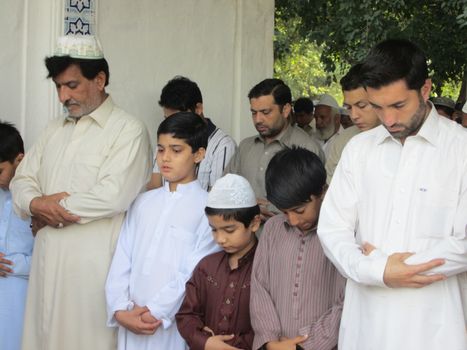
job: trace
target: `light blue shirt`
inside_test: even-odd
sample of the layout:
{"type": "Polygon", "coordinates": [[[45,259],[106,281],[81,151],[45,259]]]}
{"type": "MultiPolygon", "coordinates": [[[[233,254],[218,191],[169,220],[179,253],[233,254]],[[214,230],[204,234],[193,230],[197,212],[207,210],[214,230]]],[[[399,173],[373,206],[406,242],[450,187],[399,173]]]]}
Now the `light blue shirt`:
{"type": "Polygon", "coordinates": [[[23,326],[23,319],[27,290],[31,256],[34,242],[32,233],[29,224],[30,220],[23,220],[16,215],[12,208],[12,200],[10,192],[0,189],[0,252],[5,254],[5,258],[13,262],[13,265],[7,265],[14,271],[5,277],[0,277],[0,349],[19,350],[21,345],[21,338],[23,326]]]}
{"type": "Polygon", "coordinates": [[[10,191],[0,190],[0,252],[5,254],[5,258],[13,262],[12,268],[14,272],[9,275],[28,279],[30,266],[30,262],[33,246],[33,237],[30,226],[29,228],[30,221],[19,218],[14,212],[12,208],[12,199],[10,191]]]}

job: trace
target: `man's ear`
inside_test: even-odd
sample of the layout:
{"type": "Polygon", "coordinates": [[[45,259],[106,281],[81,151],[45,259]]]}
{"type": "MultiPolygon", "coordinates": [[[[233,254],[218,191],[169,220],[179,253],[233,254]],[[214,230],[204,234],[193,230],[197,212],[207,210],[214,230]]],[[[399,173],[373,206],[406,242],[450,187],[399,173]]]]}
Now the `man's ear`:
{"type": "Polygon", "coordinates": [[[292,110],[292,107],[290,103],[286,103],[282,108],[282,113],[285,118],[289,118],[292,110]]]}
{"type": "Polygon", "coordinates": [[[429,99],[431,91],[432,86],[432,82],[431,79],[426,79],[425,82],[421,88],[421,90],[420,91],[424,101],[426,102],[429,99]]]}
{"type": "Polygon", "coordinates": [[[20,153],[15,157],[14,161],[14,165],[16,165],[16,166],[22,161],[24,157],[24,153],[20,153]]]}
{"type": "Polygon", "coordinates": [[[259,229],[261,222],[261,220],[260,215],[256,215],[251,222],[249,226],[252,232],[257,232],[259,229]]]}
{"type": "Polygon", "coordinates": [[[204,159],[206,151],[204,147],[200,147],[194,154],[194,159],[197,164],[198,164],[204,159]]]}
{"type": "Polygon", "coordinates": [[[198,102],[195,107],[195,111],[194,112],[198,115],[202,116],[204,111],[203,108],[203,104],[199,102],[198,102]]]}
{"type": "Polygon", "coordinates": [[[106,74],[102,71],[100,71],[96,76],[94,79],[97,84],[100,91],[103,91],[105,87],[106,79],[106,74]]]}
{"type": "Polygon", "coordinates": [[[323,187],[322,194],[321,192],[320,198],[323,199],[329,187],[328,184],[325,184],[323,187]]]}

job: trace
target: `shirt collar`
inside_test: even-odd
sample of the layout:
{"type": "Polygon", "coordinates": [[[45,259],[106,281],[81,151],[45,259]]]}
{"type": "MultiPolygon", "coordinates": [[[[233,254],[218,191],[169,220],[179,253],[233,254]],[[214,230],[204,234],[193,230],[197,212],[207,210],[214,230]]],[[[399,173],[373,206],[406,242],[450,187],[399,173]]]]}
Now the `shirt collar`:
{"type": "Polygon", "coordinates": [[[221,264],[225,266],[226,271],[232,272],[240,269],[247,264],[253,260],[255,255],[256,249],[258,244],[258,240],[256,239],[254,246],[242,257],[238,260],[238,264],[237,268],[233,269],[230,266],[229,259],[231,255],[231,254],[224,252],[224,253],[221,264]]]}
{"type": "MultiPolygon", "coordinates": [[[[91,119],[92,119],[102,128],[104,128],[110,116],[114,106],[113,102],[110,96],[107,96],[103,103],[97,108],[88,115],[91,119]]],[[[65,122],[75,122],[76,118],[71,117],[67,117],[66,119],[65,117],[65,122]]]]}
{"type": "Polygon", "coordinates": [[[238,261],[238,268],[240,268],[247,263],[253,260],[258,243],[257,238],[254,245],[243,257],[241,257],[238,261]]]}
{"type": "MultiPolygon", "coordinates": [[[[283,146],[286,146],[288,141],[291,139],[293,128],[294,127],[287,123],[287,127],[273,139],[270,143],[277,141],[278,142],[283,146]]],[[[265,144],[267,144],[265,140],[262,136],[258,134],[255,138],[254,142],[261,142],[265,144]]]]}
{"type": "Polygon", "coordinates": [[[315,227],[311,230],[305,233],[304,234],[301,230],[294,226],[290,225],[287,219],[285,214],[280,214],[278,215],[282,215],[284,225],[287,231],[290,232],[295,235],[299,234],[303,234],[304,237],[311,236],[312,234],[316,234],[317,231],[317,227],[315,227]]]}
{"type": "Polygon", "coordinates": [[[208,137],[210,137],[212,133],[216,130],[217,127],[216,126],[209,118],[205,118],[205,119],[207,123],[207,133],[208,137]]]}
{"type": "MultiPolygon", "coordinates": [[[[181,194],[187,193],[197,188],[201,189],[201,185],[197,179],[196,180],[183,184],[178,184],[175,192],[171,192],[181,194]]],[[[164,187],[163,187],[165,191],[170,192],[169,181],[164,181],[164,187]]]]}
{"type": "MultiPolygon", "coordinates": [[[[431,107],[431,109],[422,126],[416,135],[410,137],[420,137],[424,139],[436,147],[439,131],[438,125],[440,117],[437,112],[431,101],[428,101],[431,107]]],[[[395,140],[385,127],[381,123],[377,128],[376,140],[377,144],[381,144],[388,139],[395,140]]]]}

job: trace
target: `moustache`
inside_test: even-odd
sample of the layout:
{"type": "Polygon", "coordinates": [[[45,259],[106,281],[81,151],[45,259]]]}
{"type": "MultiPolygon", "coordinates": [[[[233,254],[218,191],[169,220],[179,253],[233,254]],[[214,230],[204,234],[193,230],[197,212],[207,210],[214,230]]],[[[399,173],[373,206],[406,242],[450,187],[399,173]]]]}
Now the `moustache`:
{"type": "Polygon", "coordinates": [[[72,99],[65,101],[63,105],[67,108],[72,105],[78,105],[80,104],[76,101],[72,99]]]}

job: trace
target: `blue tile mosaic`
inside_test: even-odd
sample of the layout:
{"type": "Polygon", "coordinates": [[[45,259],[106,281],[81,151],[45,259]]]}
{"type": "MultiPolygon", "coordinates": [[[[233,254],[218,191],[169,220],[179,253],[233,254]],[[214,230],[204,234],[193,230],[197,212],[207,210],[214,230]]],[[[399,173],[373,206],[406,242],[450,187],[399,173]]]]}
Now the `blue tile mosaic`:
{"type": "Polygon", "coordinates": [[[95,34],[95,12],[96,0],[65,0],[64,23],[64,34],[66,35],[70,34],[93,35],[95,34]]]}

